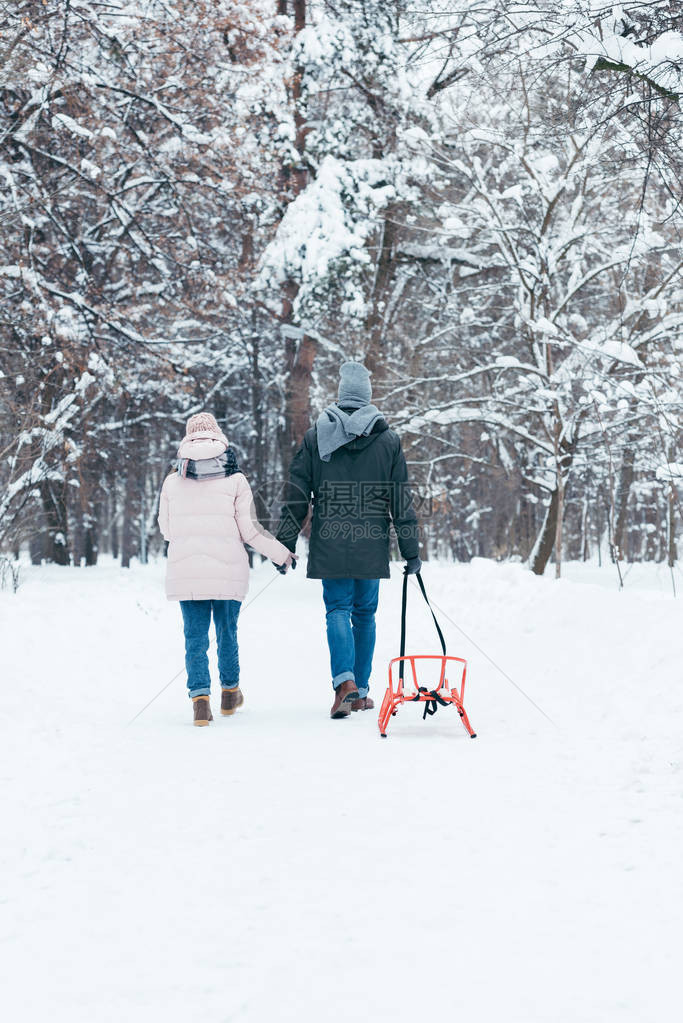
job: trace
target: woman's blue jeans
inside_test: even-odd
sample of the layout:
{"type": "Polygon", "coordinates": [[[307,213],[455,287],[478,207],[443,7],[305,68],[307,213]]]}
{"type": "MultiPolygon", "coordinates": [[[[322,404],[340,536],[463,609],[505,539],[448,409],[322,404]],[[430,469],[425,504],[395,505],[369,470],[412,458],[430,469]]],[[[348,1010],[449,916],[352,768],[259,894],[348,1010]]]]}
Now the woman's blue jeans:
{"type": "Polygon", "coordinates": [[[180,605],[183,617],[185,642],[185,659],[189,696],[209,695],[211,682],[208,662],[209,634],[212,612],[217,636],[219,677],[222,689],[233,689],[239,685],[239,668],[237,630],[237,623],[241,602],[236,600],[181,600],[180,605]]]}
{"type": "Polygon", "coordinates": [[[378,603],[379,579],[323,579],[323,596],[326,608],[327,637],[330,653],[332,684],[335,689],[345,681],[354,680],[361,698],[367,696],[376,636],[375,617],[378,603]]]}

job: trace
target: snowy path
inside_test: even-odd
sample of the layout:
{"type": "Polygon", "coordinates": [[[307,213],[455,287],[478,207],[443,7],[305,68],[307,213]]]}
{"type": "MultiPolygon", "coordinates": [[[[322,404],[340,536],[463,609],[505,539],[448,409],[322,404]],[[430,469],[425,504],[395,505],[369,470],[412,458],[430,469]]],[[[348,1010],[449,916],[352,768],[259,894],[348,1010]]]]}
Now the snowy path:
{"type": "MultiPolygon", "coordinates": [[[[534,579],[521,568],[476,562],[469,566],[427,566],[424,577],[436,601],[560,726],[555,729],[445,620],[449,651],[470,657],[468,712],[480,738],[469,740],[454,713],[444,710],[424,724],[416,708],[405,708],[393,722],[389,740],[378,739],[375,714],[331,723],[319,585],[298,574],[281,579],[265,564],[252,575],[251,597],[262,591],[240,621],[245,710],[195,730],[180,676],[130,727],[127,723],[183,665],[178,610],[161,596],[161,569],[28,570],[19,595],[0,594],[3,693],[0,945],[3,1017],[13,1023],[300,1021],[344,1023],[353,1019],[485,1023],[593,1023],[674,1019],[683,886],[680,865],[683,831],[681,603],[655,588],[618,593],[597,585],[534,579]]],[[[381,699],[388,657],[397,653],[400,582],[383,583],[374,694],[381,699]]],[[[430,623],[414,590],[408,648],[434,647],[430,623]]]]}

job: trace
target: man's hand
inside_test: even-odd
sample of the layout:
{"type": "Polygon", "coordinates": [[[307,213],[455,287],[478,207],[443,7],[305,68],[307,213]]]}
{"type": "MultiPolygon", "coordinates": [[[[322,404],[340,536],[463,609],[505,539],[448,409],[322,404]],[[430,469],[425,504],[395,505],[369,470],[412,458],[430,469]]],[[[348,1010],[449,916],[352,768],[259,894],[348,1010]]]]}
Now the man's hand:
{"type": "Polygon", "coordinates": [[[297,558],[295,554],[290,554],[287,559],[282,565],[272,562],[277,571],[282,575],[286,574],[287,570],[291,566],[293,571],[294,569],[295,571],[297,558]]]}
{"type": "Polygon", "coordinates": [[[415,557],[407,560],[405,568],[405,574],[409,575],[412,574],[417,574],[421,572],[422,563],[419,557],[415,557]]]}

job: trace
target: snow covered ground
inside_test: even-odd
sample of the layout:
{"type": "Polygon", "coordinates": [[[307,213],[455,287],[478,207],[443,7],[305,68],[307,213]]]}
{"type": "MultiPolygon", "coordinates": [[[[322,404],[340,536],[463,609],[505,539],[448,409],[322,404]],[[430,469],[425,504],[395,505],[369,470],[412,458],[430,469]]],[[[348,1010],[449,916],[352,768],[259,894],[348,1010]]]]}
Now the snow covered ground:
{"type": "MultiPolygon", "coordinates": [[[[283,579],[268,564],[255,569],[240,628],[245,709],[204,729],[193,728],[184,688],[179,610],[163,599],[160,564],[123,571],[108,563],[95,569],[27,568],[19,594],[0,593],[3,700],[0,771],[3,801],[0,876],[0,961],[2,1017],[13,1023],[300,1021],[343,1023],[353,1020],[584,1023],[672,1020],[678,1010],[683,830],[681,599],[673,600],[668,569],[634,568],[618,594],[614,567],[567,566],[568,580],[536,579],[520,566],[475,561],[470,565],[427,565],[423,577],[439,608],[450,651],[470,658],[467,709],[479,737],[471,741],[451,709],[424,723],[416,707],[404,707],[380,741],[374,713],[332,723],[320,588],[300,571],[283,579]],[[551,723],[492,665],[488,655],[555,723],[551,723]],[[176,679],[130,724],[131,720],[174,675],[176,679]]],[[[382,586],[374,696],[382,698],[387,660],[398,652],[399,572],[382,586]]],[[[417,590],[412,590],[408,648],[417,653],[437,647],[417,590]]]]}

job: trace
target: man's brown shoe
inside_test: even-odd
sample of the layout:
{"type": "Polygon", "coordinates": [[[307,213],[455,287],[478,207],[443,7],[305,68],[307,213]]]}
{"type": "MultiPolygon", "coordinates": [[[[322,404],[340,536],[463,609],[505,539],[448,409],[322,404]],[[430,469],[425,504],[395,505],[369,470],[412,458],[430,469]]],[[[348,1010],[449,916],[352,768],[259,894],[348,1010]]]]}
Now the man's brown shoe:
{"type": "Polygon", "coordinates": [[[192,698],[194,713],[194,726],[207,726],[213,719],[208,695],[201,695],[192,698]]]}
{"type": "Polygon", "coordinates": [[[223,689],[221,699],[221,714],[225,716],[232,715],[244,703],[244,698],[239,686],[232,689],[223,689]]]}
{"type": "Polygon", "coordinates": [[[330,712],[331,719],[338,719],[348,716],[351,712],[352,702],[359,698],[358,690],[353,680],[346,680],[338,686],[335,692],[335,699],[330,712]]]}
{"type": "Polygon", "coordinates": [[[351,707],[352,711],[361,711],[374,709],[374,702],[369,696],[364,698],[360,698],[353,700],[351,707]]]}

